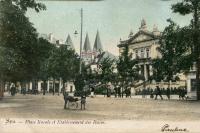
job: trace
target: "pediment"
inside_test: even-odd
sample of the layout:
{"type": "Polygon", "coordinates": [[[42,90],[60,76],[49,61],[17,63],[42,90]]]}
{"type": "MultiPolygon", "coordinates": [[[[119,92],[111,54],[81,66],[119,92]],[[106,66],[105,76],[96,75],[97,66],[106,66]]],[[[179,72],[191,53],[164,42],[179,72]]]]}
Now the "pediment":
{"type": "Polygon", "coordinates": [[[151,33],[145,33],[144,31],[140,32],[142,31],[139,32],[132,37],[131,39],[131,43],[139,42],[147,40],[151,40],[154,39],[154,35],[151,33]]]}

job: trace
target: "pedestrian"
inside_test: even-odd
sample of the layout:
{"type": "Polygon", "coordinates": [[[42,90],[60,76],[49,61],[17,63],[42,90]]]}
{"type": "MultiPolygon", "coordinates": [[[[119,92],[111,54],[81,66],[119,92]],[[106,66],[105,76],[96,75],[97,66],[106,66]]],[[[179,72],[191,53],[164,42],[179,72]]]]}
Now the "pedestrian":
{"type": "Polygon", "coordinates": [[[146,98],[147,90],[144,88],[142,91],[142,98],[146,98]]]}
{"type": "Polygon", "coordinates": [[[153,89],[150,89],[150,98],[154,99],[152,98],[154,98],[154,94],[153,89]]]}
{"type": "Polygon", "coordinates": [[[16,92],[16,89],[14,84],[12,82],[11,87],[11,95],[14,96],[16,92]]]}
{"type": "Polygon", "coordinates": [[[91,98],[94,98],[94,93],[95,89],[92,85],[90,88],[91,88],[91,98]]]}
{"type": "Polygon", "coordinates": [[[180,95],[180,97],[183,99],[181,100],[187,99],[186,96],[187,92],[185,88],[181,88],[183,89],[179,89],[181,90],[180,95]]]}
{"type": "Polygon", "coordinates": [[[22,91],[23,95],[26,95],[26,88],[22,88],[22,91]]]}
{"type": "Polygon", "coordinates": [[[168,99],[169,101],[170,99],[170,92],[171,94],[169,86],[166,91],[166,95],[168,99]]]}
{"type": "Polygon", "coordinates": [[[128,88],[128,95],[131,99],[131,88],[128,88]]]}
{"type": "Polygon", "coordinates": [[[128,89],[126,87],[125,91],[126,99],[128,96],[128,89]]]}
{"type": "Polygon", "coordinates": [[[181,99],[182,95],[182,89],[180,87],[178,90],[179,101],[181,99]]]}
{"type": "Polygon", "coordinates": [[[122,95],[121,94],[121,87],[118,87],[118,97],[122,98],[121,97],[122,95]]]}
{"type": "Polygon", "coordinates": [[[156,85],[156,95],[155,100],[157,100],[157,96],[159,95],[161,99],[162,100],[163,100],[162,93],[161,95],[161,90],[158,85],[157,87],[156,85]]]}
{"type": "Polygon", "coordinates": [[[84,109],[85,111],[86,99],[86,93],[84,91],[81,96],[81,110],[84,109]]]}
{"type": "Polygon", "coordinates": [[[117,96],[117,86],[116,88],[115,86],[114,91],[115,99],[117,96]]]}

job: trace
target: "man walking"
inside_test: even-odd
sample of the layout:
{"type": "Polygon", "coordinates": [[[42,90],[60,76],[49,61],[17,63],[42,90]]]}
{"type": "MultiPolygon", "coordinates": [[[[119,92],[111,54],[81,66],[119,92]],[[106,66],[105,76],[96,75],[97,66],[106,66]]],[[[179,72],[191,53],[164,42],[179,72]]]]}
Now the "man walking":
{"type": "Polygon", "coordinates": [[[155,100],[157,100],[157,98],[158,94],[161,98],[162,101],[163,99],[163,97],[162,97],[160,88],[157,86],[156,87],[156,95],[155,100]]]}
{"type": "Polygon", "coordinates": [[[168,100],[170,100],[170,88],[168,86],[166,93],[168,100]]]}

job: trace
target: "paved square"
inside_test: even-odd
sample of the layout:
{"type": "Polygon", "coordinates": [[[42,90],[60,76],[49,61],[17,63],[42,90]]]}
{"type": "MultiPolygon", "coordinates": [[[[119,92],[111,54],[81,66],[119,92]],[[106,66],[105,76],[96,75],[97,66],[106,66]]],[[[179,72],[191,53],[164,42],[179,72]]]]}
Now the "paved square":
{"type": "Polygon", "coordinates": [[[200,120],[200,103],[196,101],[192,101],[172,100],[158,100],[137,98],[133,97],[134,98],[113,98],[115,97],[108,98],[100,96],[96,96],[95,98],[87,98],[86,110],[80,110],[80,103],[78,109],[68,109],[64,110],[64,101],[62,95],[58,96],[58,95],[53,96],[49,94],[44,96],[42,95],[26,95],[24,96],[19,94],[13,97],[11,96],[5,96],[5,98],[0,101],[0,118],[30,118],[59,119],[90,119],[113,120],[156,120],[183,121],[200,120]]]}

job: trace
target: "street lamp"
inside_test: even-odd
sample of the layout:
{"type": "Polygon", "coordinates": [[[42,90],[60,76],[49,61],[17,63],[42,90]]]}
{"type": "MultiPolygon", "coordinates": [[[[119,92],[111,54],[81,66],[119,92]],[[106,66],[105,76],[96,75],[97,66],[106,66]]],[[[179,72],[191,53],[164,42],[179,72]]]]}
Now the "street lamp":
{"type": "MultiPolygon", "coordinates": [[[[83,25],[83,10],[81,7],[81,25],[80,38],[80,62],[79,71],[80,75],[82,71],[82,66],[81,68],[82,64],[82,39],[83,25]]],[[[74,32],[75,36],[79,33],[77,31],[74,32]]]]}

